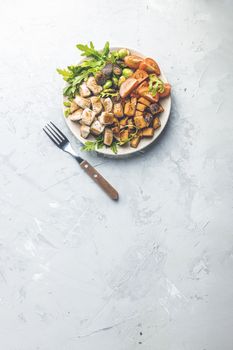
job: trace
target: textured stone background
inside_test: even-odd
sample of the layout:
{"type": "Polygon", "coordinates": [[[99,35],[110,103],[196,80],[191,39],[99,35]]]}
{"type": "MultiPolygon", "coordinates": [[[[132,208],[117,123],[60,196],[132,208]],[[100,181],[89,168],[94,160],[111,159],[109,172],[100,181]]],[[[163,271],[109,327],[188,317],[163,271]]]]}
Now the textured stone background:
{"type": "Polygon", "coordinates": [[[233,1],[178,0],[58,1],[0,0],[0,78],[1,125],[0,131],[0,349],[5,350],[136,350],[233,350],[233,305],[232,169],[233,123],[232,111],[233,81],[232,69],[233,43],[233,1]],[[173,108],[169,124],[159,141],[144,154],[127,160],[112,160],[90,155],[86,156],[120,191],[121,201],[113,204],[82,172],[74,161],[54,147],[40,129],[49,120],[54,120],[69,136],[78,150],[79,145],[67,130],[61,116],[61,91],[63,83],[54,69],[75,62],[79,57],[74,44],[91,40],[100,48],[108,38],[113,46],[129,46],[157,58],[173,87],[173,108]]]}

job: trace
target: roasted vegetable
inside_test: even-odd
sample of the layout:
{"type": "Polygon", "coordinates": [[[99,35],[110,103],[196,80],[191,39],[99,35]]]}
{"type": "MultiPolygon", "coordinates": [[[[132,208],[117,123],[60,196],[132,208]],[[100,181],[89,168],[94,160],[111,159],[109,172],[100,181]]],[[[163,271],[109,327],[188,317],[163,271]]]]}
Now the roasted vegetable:
{"type": "Polygon", "coordinates": [[[109,64],[106,64],[102,70],[102,72],[105,76],[110,77],[113,71],[113,64],[111,63],[107,63],[109,64]]]}
{"type": "Polygon", "coordinates": [[[135,98],[131,98],[131,100],[126,101],[124,108],[124,114],[128,116],[134,116],[136,108],[137,99],[135,98]]]}
{"type": "Polygon", "coordinates": [[[112,81],[111,80],[107,80],[103,86],[104,91],[106,89],[107,89],[111,88],[112,84],[112,81]]]}
{"type": "Polygon", "coordinates": [[[134,119],[135,124],[138,129],[142,129],[148,126],[148,124],[143,117],[144,116],[136,116],[134,119]]]}
{"type": "Polygon", "coordinates": [[[120,139],[120,127],[116,126],[112,128],[114,138],[119,141],[120,139]]]}
{"type": "Polygon", "coordinates": [[[136,79],[132,78],[129,78],[121,84],[120,89],[120,96],[123,98],[127,97],[137,86],[138,85],[138,81],[136,79]]]}
{"type": "Polygon", "coordinates": [[[127,125],[128,117],[125,117],[123,118],[119,121],[119,123],[121,129],[125,127],[127,125]]]}
{"type": "Polygon", "coordinates": [[[141,111],[137,111],[136,109],[135,116],[136,117],[144,115],[143,114],[143,112],[141,111]]]}
{"type": "Polygon", "coordinates": [[[124,68],[122,72],[122,75],[126,78],[128,78],[133,75],[133,70],[129,68],[124,68]]]}
{"type": "Polygon", "coordinates": [[[137,134],[131,139],[130,144],[130,146],[134,148],[137,148],[139,143],[141,139],[141,135],[137,134]]]}
{"type": "Polygon", "coordinates": [[[108,77],[103,74],[104,73],[100,71],[95,74],[95,78],[97,83],[98,84],[102,86],[104,85],[108,78],[108,77]]]}
{"type": "Polygon", "coordinates": [[[117,103],[115,103],[113,107],[113,112],[116,117],[119,118],[123,117],[123,107],[121,103],[119,102],[117,103]]]}
{"type": "Polygon", "coordinates": [[[171,85],[169,83],[165,83],[164,86],[164,91],[161,93],[159,93],[160,98],[166,97],[170,95],[171,89],[171,85]]]}
{"type": "Polygon", "coordinates": [[[124,59],[125,64],[130,68],[135,69],[139,68],[140,63],[143,61],[143,58],[140,57],[135,55],[128,55],[130,56],[126,56],[124,59]]]}
{"type": "Polygon", "coordinates": [[[143,104],[139,103],[138,102],[136,108],[138,111],[142,111],[143,112],[146,108],[147,106],[143,104]]]}
{"type": "Polygon", "coordinates": [[[118,84],[119,88],[121,85],[121,84],[127,79],[123,76],[122,75],[119,79],[118,84]]]}
{"type": "Polygon", "coordinates": [[[153,128],[156,129],[160,127],[161,125],[160,119],[157,117],[156,117],[153,122],[153,128]]]}
{"type": "Polygon", "coordinates": [[[122,59],[129,55],[130,53],[128,49],[120,49],[118,52],[118,56],[121,60],[122,59]]]}
{"type": "Polygon", "coordinates": [[[136,79],[137,79],[139,84],[141,83],[148,78],[148,75],[144,70],[138,69],[133,73],[132,77],[136,79]]]}
{"type": "Polygon", "coordinates": [[[142,130],[142,136],[145,137],[153,137],[154,133],[154,129],[151,127],[149,127],[142,130]]]}
{"type": "Polygon", "coordinates": [[[160,69],[158,65],[155,60],[154,60],[150,58],[145,58],[141,63],[140,62],[139,69],[144,70],[149,73],[154,73],[158,75],[160,75],[161,74],[160,69]]]}
{"type": "Polygon", "coordinates": [[[150,124],[153,120],[153,115],[150,113],[146,113],[144,117],[144,118],[148,125],[150,125],[150,124]]]}
{"type": "Polygon", "coordinates": [[[122,69],[117,65],[113,65],[113,73],[118,76],[120,76],[122,73],[122,69]]]}
{"type": "Polygon", "coordinates": [[[160,104],[156,103],[154,103],[149,106],[150,112],[154,115],[159,114],[157,113],[163,112],[164,109],[163,108],[160,104]]]}
{"type": "Polygon", "coordinates": [[[150,106],[151,102],[144,98],[145,97],[140,97],[138,100],[138,102],[147,106],[147,107],[150,106]]]}
{"type": "Polygon", "coordinates": [[[120,141],[121,143],[125,143],[129,141],[129,131],[128,129],[124,129],[120,131],[120,141]]]}

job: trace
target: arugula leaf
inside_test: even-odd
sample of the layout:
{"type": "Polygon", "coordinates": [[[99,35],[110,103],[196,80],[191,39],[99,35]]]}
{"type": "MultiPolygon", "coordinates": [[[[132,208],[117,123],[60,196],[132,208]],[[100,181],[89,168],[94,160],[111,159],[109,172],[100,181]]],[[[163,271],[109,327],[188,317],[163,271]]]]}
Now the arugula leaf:
{"type": "Polygon", "coordinates": [[[102,51],[102,56],[106,58],[108,55],[110,50],[109,48],[109,44],[108,40],[105,44],[105,45],[102,51]]]}
{"type": "Polygon", "coordinates": [[[118,143],[115,141],[113,141],[110,147],[113,153],[116,154],[118,153],[118,146],[117,148],[118,143]]]}
{"type": "Polygon", "coordinates": [[[82,146],[81,150],[84,151],[94,151],[96,147],[96,141],[86,141],[84,145],[82,146]]]}
{"type": "Polygon", "coordinates": [[[93,57],[99,59],[101,59],[102,55],[98,51],[94,49],[94,46],[92,42],[90,44],[90,48],[88,45],[78,44],[76,46],[81,52],[82,50],[82,54],[80,55],[87,57],[93,57]]]}
{"type": "Polygon", "coordinates": [[[112,96],[110,97],[118,96],[119,94],[119,92],[113,89],[105,89],[101,91],[100,94],[101,97],[108,97],[112,96]]]}
{"type": "Polygon", "coordinates": [[[70,78],[72,77],[72,72],[69,71],[65,69],[61,69],[57,68],[57,72],[61,75],[62,75],[64,80],[66,81],[70,78]]]}
{"type": "Polygon", "coordinates": [[[99,135],[96,139],[95,141],[86,141],[85,143],[81,149],[83,151],[95,151],[97,147],[98,150],[99,149],[103,148],[104,144],[104,142],[103,135],[99,135]]]}

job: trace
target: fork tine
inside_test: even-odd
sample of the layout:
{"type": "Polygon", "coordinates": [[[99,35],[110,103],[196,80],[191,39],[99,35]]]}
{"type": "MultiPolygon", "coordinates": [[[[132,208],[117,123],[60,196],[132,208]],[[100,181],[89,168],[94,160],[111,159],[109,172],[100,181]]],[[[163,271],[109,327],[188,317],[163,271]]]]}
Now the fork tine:
{"type": "Polygon", "coordinates": [[[47,124],[46,128],[50,130],[48,131],[52,132],[50,133],[55,136],[56,134],[58,141],[59,139],[59,142],[65,141],[64,140],[60,134],[59,135],[55,129],[54,131],[54,128],[49,124],[47,124]]]}
{"type": "Polygon", "coordinates": [[[68,141],[67,137],[59,130],[61,129],[58,129],[54,123],[50,121],[50,122],[54,127],[61,135],[64,139],[64,140],[68,141]]]}
{"type": "Polygon", "coordinates": [[[55,135],[51,134],[50,130],[46,127],[48,126],[45,126],[43,129],[43,130],[52,141],[58,146],[60,143],[60,141],[55,135]]]}

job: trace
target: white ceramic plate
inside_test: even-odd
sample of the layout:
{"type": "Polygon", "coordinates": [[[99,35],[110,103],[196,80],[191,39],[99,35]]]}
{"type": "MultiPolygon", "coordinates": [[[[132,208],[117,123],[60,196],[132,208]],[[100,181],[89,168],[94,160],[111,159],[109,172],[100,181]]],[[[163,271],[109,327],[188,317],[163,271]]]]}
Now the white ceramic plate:
{"type": "MultiPolygon", "coordinates": [[[[118,146],[118,153],[114,154],[110,148],[111,147],[104,147],[95,151],[106,156],[117,158],[122,158],[123,156],[127,156],[138,152],[144,149],[157,139],[165,127],[168,121],[170,113],[171,105],[171,96],[161,99],[160,102],[165,111],[160,114],[161,127],[155,130],[154,136],[151,138],[145,138],[141,140],[137,148],[131,148],[130,145],[118,146]]],[[[87,141],[87,140],[80,136],[80,124],[76,122],[72,122],[69,118],[65,117],[64,113],[65,109],[63,105],[63,114],[68,127],[76,138],[83,144],[87,141]]],[[[132,49],[129,49],[131,53],[143,57],[148,57],[132,49]]],[[[167,82],[167,80],[161,69],[161,77],[164,82],[167,82]]],[[[120,47],[112,47],[110,51],[114,51],[120,49],[120,47]]],[[[95,140],[94,136],[88,136],[88,140],[95,140]]],[[[79,63],[83,61],[82,59],[79,63]]]]}

